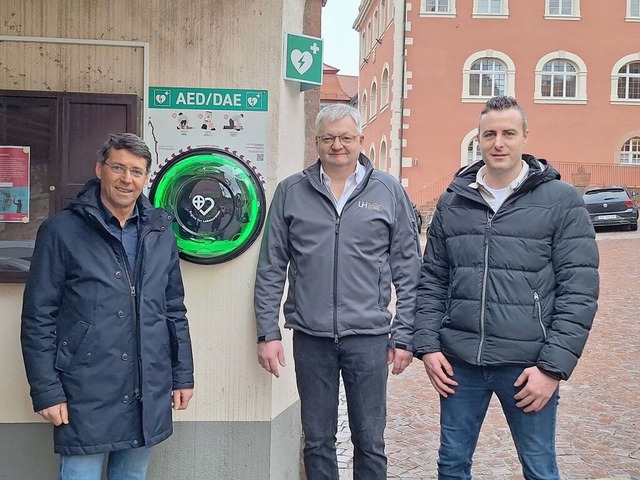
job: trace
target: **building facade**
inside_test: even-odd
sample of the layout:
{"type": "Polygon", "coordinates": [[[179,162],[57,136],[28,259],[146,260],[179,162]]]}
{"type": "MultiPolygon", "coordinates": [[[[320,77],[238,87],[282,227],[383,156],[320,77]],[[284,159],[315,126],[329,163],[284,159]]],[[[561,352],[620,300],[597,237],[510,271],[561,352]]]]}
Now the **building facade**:
{"type": "Polygon", "coordinates": [[[378,168],[399,174],[410,195],[420,205],[433,200],[442,192],[457,169],[480,158],[475,138],[479,114],[488,97],[502,94],[513,95],[527,111],[530,129],[527,152],[546,159],[558,167],[565,180],[580,186],[607,183],[623,183],[635,187],[640,185],[640,0],[613,0],[606,2],[582,0],[364,0],[354,26],[361,38],[361,55],[359,101],[365,128],[367,150],[378,168]]]}
{"type": "MultiPolygon", "coordinates": [[[[74,189],[93,176],[96,152],[110,132],[125,131],[144,134],[152,85],[167,88],[253,90],[269,92],[264,124],[248,123],[241,134],[262,129],[265,139],[264,187],[268,203],[279,181],[303,167],[306,150],[314,152],[314,120],[319,108],[319,88],[302,94],[299,83],[283,80],[283,34],[287,32],[320,36],[321,9],[327,0],[234,1],[152,2],[121,0],[106,2],[75,2],[67,0],[3,0],[0,10],[0,97],[19,100],[0,100],[0,144],[30,147],[30,216],[20,223],[0,222],[0,265],[24,265],[5,257],[15,243],[32,246],[38,224],[63,207],[74,189]],[[14,103],[32,113],[16,119],[14,103]],[[62,161],[75,168],[58,168],[62,161]]],[[[293,366],[284,369],[278,380],[266,372],[256,362],[256,333],[253,309],[253,283],[260,242],[256,241],[239,258],[212,266],[181,262],[194,352],[196,393],[187,410],[174,413],[174,435],[154,449],[149,479],[300,479],[301,436],[299,403],[293,366]]],[[[53,480],[58,477],[58,458],[53,453],[52,427],[33,412],[20,349],[20,317],[24,282],[0,277],[0,309],[4,327],[0,342],[0,390],[11,393],[12,402],[0,414],[0,478],[53,480]]],[[[283,332],[288,365],[292,365],[290,331],[283,332]]],[[[0,174],[7,174],[12,164],[0,157],[0,174]]],[[[201,121],[185,135],[200,131],[201,121]]]]}

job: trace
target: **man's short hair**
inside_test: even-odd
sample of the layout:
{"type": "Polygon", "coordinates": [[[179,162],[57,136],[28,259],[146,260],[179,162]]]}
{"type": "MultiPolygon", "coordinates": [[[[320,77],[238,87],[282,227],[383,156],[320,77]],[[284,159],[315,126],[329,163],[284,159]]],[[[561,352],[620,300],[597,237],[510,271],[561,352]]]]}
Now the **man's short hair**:
{"type": "Polygon", "coordinates": [[[360,115],[357,109],[347,104],[338,103],[329,105],[321,109],[316,117],[315,123],[316,127],[316,134],[320,135],[320,124],[324,121],[332,123],[348,116],[352,118],[355,124],[358,135],[362,134],[362,128],[360,119],[360,115]]]}
{"type": "Polygon", "coordinates": [[[113,148],[118,150],[123,149],[127,150],[133,154],[146,160],[146,170],[149,171],[151,166],[151,154],[149,149],[145,142],[138,136],[132,133],[120,133],[116,134],[111,134],[103,146],[98,152],[98,160],[104,163],[108,160],[111,149],[113,148]]]}
{"type": "Polygon", "coordinates": [[[527,118],[524,110],[517,102],[516,98],[511,96],[502,95],[490,98],[486,103],[484,108],[480,114],[480,118],[493,110],[501,111],[502,110],[514,109],[520,112],[523,122],[523,132],[526,132],[527,128],[527,118]]]}

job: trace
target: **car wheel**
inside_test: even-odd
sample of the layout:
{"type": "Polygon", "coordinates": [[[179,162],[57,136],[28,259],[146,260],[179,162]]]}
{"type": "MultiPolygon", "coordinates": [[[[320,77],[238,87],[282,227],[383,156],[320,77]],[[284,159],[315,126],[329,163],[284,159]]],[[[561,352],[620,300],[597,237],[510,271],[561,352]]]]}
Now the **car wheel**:
{"type": "Polygon", "coordinates": [[[638,227],[637,223],[633,224],[630,224],[629,229],[631,231],[637,231],[638,227]]]}

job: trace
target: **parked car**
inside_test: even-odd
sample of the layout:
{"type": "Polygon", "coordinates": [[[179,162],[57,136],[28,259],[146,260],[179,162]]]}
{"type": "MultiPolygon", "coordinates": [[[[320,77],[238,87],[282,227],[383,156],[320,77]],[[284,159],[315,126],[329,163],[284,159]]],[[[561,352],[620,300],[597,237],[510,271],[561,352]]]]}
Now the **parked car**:
{"type": "Polygon", "coordinates": [[[418,233],[422,232],[423,219],[422,215],[418,209],[416,204],[412,202],[413,211],[415,216],[416,225],[417,227],[418,233]]]}
{"type": "Polygon", "coordinates": [[[638,217],[638,209],[632,197],[638,193],[636,192],[630,193],[625,186],[610,186],[604,187],[590,188],[585,191],[583,197],[594,227],[602,227],[625,226],[629,230],[637,231],[638,217]]]}

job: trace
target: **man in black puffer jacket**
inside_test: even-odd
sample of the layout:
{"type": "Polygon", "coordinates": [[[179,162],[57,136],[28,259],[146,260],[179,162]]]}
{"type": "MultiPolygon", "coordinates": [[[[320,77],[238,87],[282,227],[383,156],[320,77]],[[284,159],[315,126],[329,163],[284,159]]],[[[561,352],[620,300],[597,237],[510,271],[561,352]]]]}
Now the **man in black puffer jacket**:
{"type": "Polygon", "coordinates": [[[499,96],[489,100],[480,116],[478,140],[483,160],[461,169],[440,199],[431,224],[423,262],[415,323],[414,348],[441,400],[441,440],[438,462],[438,479],[471,479],[471,463],[481,426],[493,393],[498,396],[511,431],[526,479],[559,480],[555,449],[555,428],[559,381],[568,379],[582,352],[597,309],[599,260],[594,231],[580,194],[573,186],[560,181],[560,174],[544,160],[522,153],[528,134],[525,113],[513,97],[499,96]]]}

